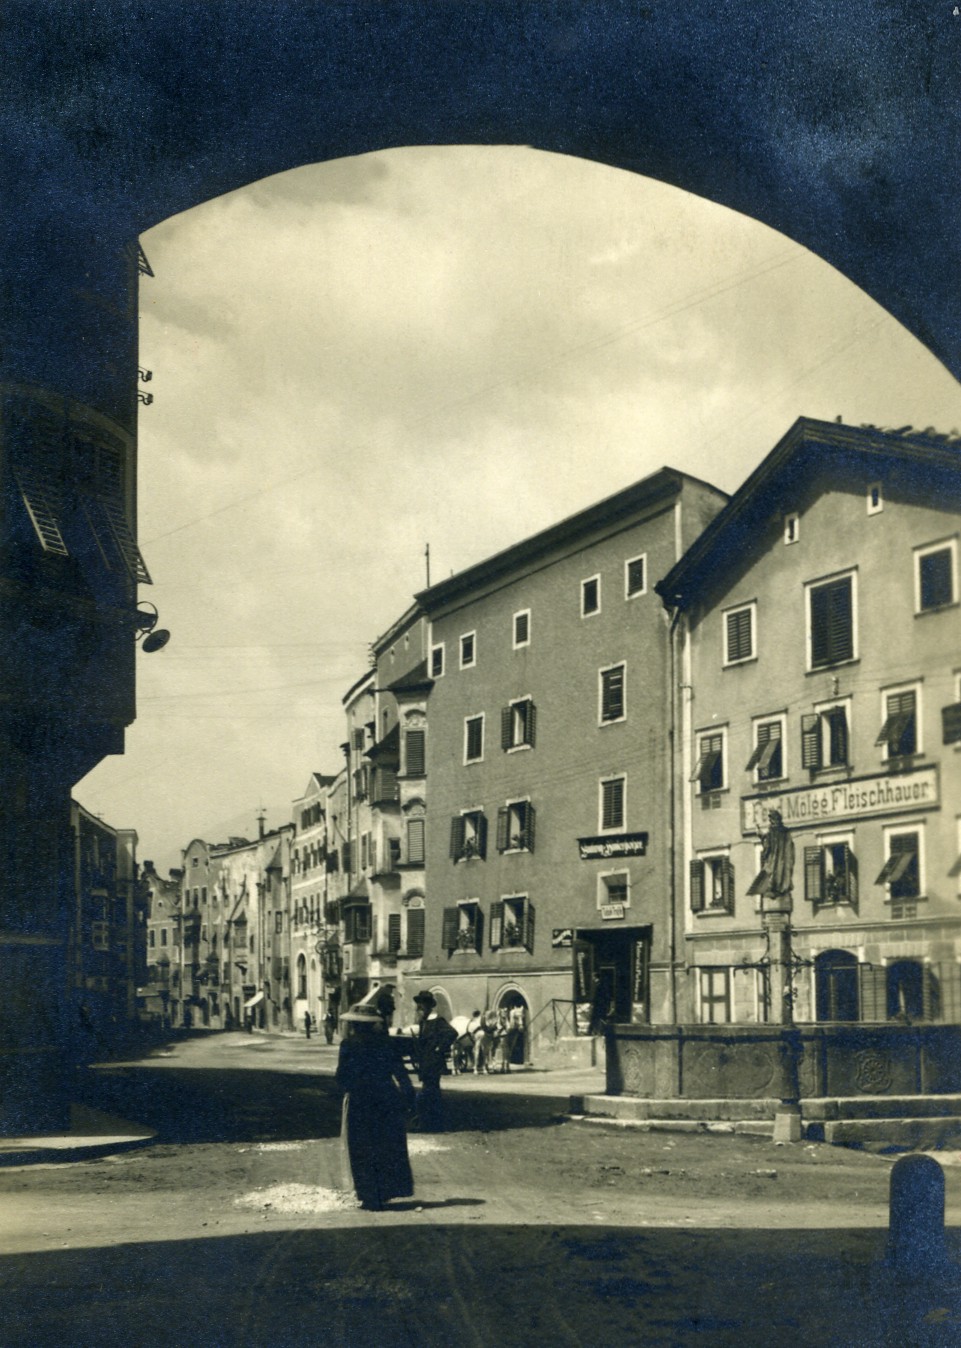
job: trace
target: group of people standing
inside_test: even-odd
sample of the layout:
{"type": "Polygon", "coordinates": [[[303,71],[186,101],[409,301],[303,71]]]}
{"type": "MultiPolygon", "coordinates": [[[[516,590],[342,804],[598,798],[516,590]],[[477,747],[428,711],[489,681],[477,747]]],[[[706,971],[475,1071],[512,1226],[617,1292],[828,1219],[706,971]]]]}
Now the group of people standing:
{"type": "Polygon", "coordinates": [[[454,1071],[472,1070],[476,1074],[509,1071],[518,1045],[523,1039],[525,1026],[523,1006],[517,1005],[510,1008],[503,1007],[497,1012],[490,1010],[482,1013],[476,1008],[468,1021],[463,1034],[456,1042],[454,1054],[454,1071]]]}

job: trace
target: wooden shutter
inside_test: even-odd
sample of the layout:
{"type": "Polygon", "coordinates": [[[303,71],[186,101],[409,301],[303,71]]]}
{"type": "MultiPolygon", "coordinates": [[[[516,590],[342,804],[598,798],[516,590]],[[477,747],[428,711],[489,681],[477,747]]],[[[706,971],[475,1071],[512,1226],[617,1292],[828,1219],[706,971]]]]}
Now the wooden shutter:
{"type": "Polygon", "coordinates": [[[513,708],[509,705],[501,708],[501,747],[505,751],[512,747],[513,708]]]}
{"type": "Polygon", "coordinates": [[[690,863],[690,907],[692,912],[703,912],[705,905],[704,878],[704,862],[695,858],[690,863]]]}
{"type": "Polygon", "coordinates": [[[945,745],[961,743],[961,702],[942,708],[942,721],[943,741],[945,745]]]}
{"type": "Polygon", "coordinates": [[[721,900],[722,906],[726,912],[733,913],[734,909],[735,879],[735,870],[730,858],[724,858],[721,867],[721,900]]]}
{"type": "Polygon", "coordinates": [[[522,844],[528,851],[533,852],[534,848],[535,834],[535,810],[532,804],[528,802],[525,809],[525,817],[524,828],[522,834],[522,844]]]}
{"type": "Polygon", "coordinates": [[[509,831],[510,811],[505,806],[498,809],[497,817],[496,836],[496,847],[499,852],[503,852],[507,850],[509,846],[509,831]]]}
{"type": "Polygon", "coordinates": [[[845,707],[836,707],[830,709],[823,714],[828,723],[829,741],[829,756],[828,761],[830,765],[846,764],[848,760],[848,751],[849,747],[847,717],[847,713],[845,707]]]}
{"type": "Polygon", "coordinates": [[[535,744],[536,728],[536,706],[532,699],[527,702],[527,728],[526,743],[533,748],[535,744]]]}
{"type": "Polygon", "coordinates": [[[413,819],[408,821],[407,830],[407,863],[416,865],[424,863],[425,841],[425,821],[421,819],[413,819]]]}
{"type": "Polygon", "coordinates": [[[524,944],[529,953],[533,953],[534,949],[535,931],[535,910],[533,905],[528,901],[525,906],[525,921],[524,944]]]}
{"type": "Polygon", "coordinates": [[[616,778],[602,783],[602,828],[618,828],[623,826],[623,791],[624,783],[622,778],[616,778]]]}
{"type": "Polygon", "coordinates": [[[405,737],[406,759],[406,772],[408,776],[423,776],[425,772],[425,732],[421,730],[407,730],[405,737]]]}
{"type": "Polygon", "coordinates": [[[483,913],[479,903],[474,907],[471,922],[471,927],[474,943],[474,949],[478,954],[482,953],[483,941],[483,913]]]}
{"type": "Polygon", "coordinates": [[[459,920],[459,909],[455,907],[444,907],[442,918],[442,948],[449,953],[456,949],[458,942],[459,920]]]}
{"type": "Polygon", "coordinates": [[[821,903],[824,898],[824,883],[825,873],[823,848],[819,846],[806,846],[804,850],[804,877],[805,899],[812,903],[821,903]]]}
{"type": "Polygon", "coordinates": [[[455,862],[463,856],[465,844],[465,823],[464,816],[452,816],[451,823],[449,856],[455,862]]]}
{"type": "Polygon", "coordinates": [[[726,615],[727,661],[729,663],[749,658],[753,654],[752,645],[752,609],[746,608],[726,615]]]}
{"type": "Polygon", "coordinates": [[[388,917],[387,947],[388,953],[395,953],[401,949],[401,915],[398,913],[390,913],[388,917]]]}
{"type": "Polygon", "coordinates": [[[489,917],[489,934],[490,946],[492,950],[499,948],[502,944],[503,936],[503,901],[496,901],[490,904],[489,917]]]}
{"type": "Polygon", "coordinates": [[[802,767],[806,769],[818,769],[821,765],[821,734],[820,717],[817,713],[801,715],[802,767]]]}
{"type": "Polygon", "coordinates": [[[620,719],[624,714],[624,667],[621,665],[602,672],[602,720],[609,720],[620,719]]]}
{"type": "Polygon", "coordinates": [[[412,956],[422,956],[424,949],[425,909],[409,909],[407,916],[407,955],[412,956]]]}
{"type": "Polygon", "coordinates": [[[950,547],[922,555],[919,560],[920,582],[920,608],[925,610],[942,606],[951,603],[953,599],[952,557],[950,547]]]}
{"type": "Polygon", "coordinates": [[[844,844],[843,857],[845,890],[848,902],[856,908],[859,898],[858,873],[857,859],[848,844],[844,844]]]}
{"type": "Polygon", "coordinates": [[[482,813],[475,815],[476,827],[476,839],[477,855],[482,859],[486,858],[488,823],[486,815],[482,813]]]}

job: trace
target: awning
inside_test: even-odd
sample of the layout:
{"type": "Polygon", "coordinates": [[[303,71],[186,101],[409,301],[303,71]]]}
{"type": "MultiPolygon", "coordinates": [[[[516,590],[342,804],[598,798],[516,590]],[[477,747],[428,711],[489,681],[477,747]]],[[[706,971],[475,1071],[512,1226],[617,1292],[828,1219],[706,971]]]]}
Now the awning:
{"type": "Polygon", "coordinates": [[[264,999],[264,995],[263,991],[259,991],[244,1003],[244,1008],[247,1009],[251,1008],[264,999]]]}

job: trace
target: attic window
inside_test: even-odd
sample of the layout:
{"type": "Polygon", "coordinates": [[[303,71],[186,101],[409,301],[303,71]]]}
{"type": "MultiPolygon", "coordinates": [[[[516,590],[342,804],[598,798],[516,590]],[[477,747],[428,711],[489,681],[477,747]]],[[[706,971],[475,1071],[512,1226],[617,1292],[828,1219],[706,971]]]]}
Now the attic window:
{"type": "Polygon", "coordinates": [[[866,508],[869,515],[880,513],[883,509],[883,497],[882,486],[879,481],[870,485],[867,490],[866,499],[866,508]]]}
{"type": "Polygon", "coordinates": [[[797,512],[793,512],[784,516],[784,544],[792,544],[798,541],[799,535],[799,516],[797,512]]]}

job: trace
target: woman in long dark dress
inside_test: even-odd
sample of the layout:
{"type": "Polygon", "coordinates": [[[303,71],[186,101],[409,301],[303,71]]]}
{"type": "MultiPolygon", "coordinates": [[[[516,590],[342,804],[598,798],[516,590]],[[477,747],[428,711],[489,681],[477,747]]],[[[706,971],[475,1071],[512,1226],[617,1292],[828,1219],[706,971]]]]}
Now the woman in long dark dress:
{"type": "Polygon", "coordinates": [[[412,1196],[414,1189],[407,1147],[406,1114],[416,1096],[397,1046],[387,1034],[384,1022],[374,1006],[357,1005],[342,1017],[346,1033],[340,1046],[336,1079],[345,1092],[342,1138],[345,1143],[351,1180],[363,1208],[379,1210],[392,1198],[412,1196]]]}

